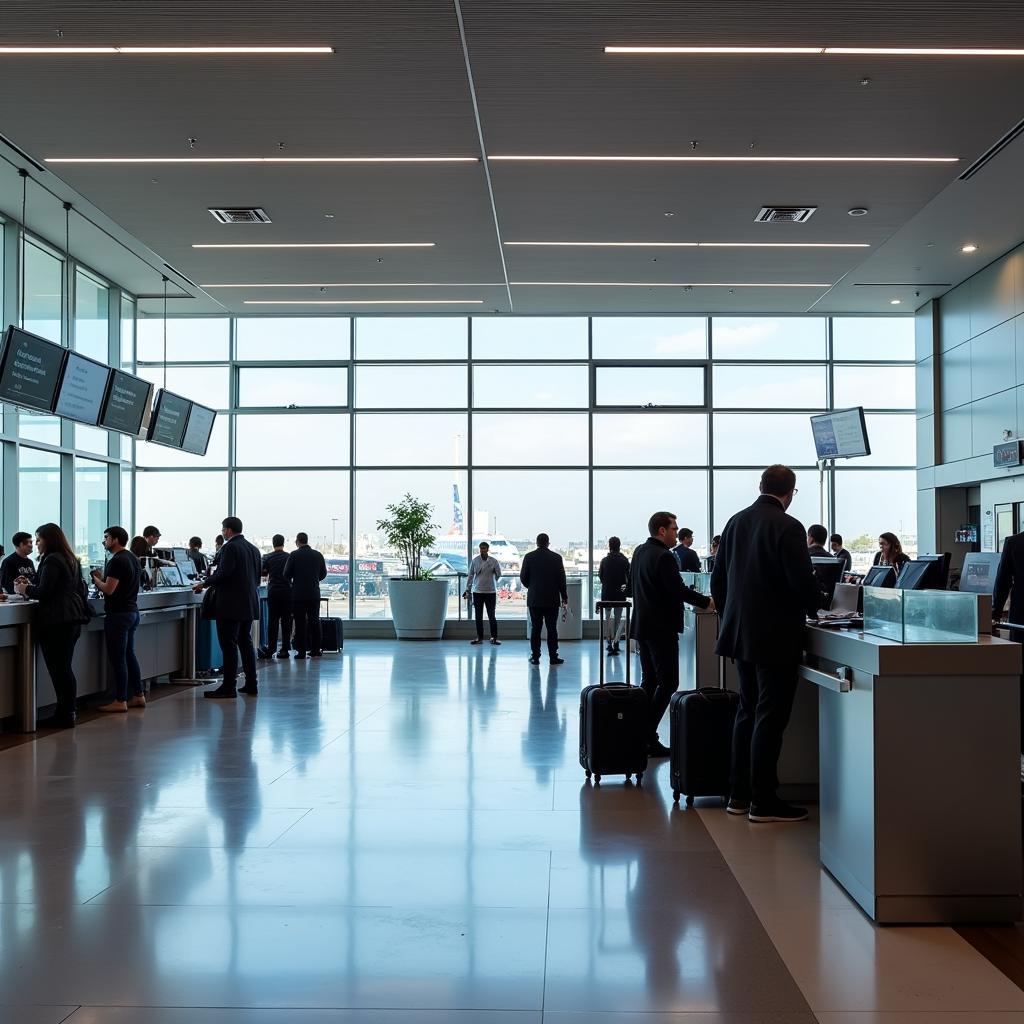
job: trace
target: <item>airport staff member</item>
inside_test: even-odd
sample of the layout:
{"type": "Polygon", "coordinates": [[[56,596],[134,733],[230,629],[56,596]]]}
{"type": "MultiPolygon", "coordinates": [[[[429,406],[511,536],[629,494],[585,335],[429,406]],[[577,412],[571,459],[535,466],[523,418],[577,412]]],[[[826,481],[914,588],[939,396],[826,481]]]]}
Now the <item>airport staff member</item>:
{"type": "Polygon", "coordinates": [[[502,577],[501,569],[497,560],[489,555],[489,543],[482,540],[479,545],[479,555],[474,557],[470,565],[466,590],[466,594],[472,594],[474,608],[476,629],[476,638],[470,642],[474,645],[481,645],[483,638],[483,612],[486,607],[489,624],[491,645],[499,645],[496,615],[496,581],[502,577]]]}
{"type": "Polygon", "coordinates": [[[807,817],[807,810],[784,803],[778,796],[777,763],[797,686],[797,668],[801,656],[805,617],[817,613],[820,588],[812,569],[803,526],[787,513],[796,492],[794,471],[783,465],[772,465],[762,472],[759,497],[752,505],[733,516],[726,525],[711,581],[711,591],[721,616],[717,654],[735,659],[740,685],[740,703],[734,726],[731,795],[727,809],[732,814],[748,813],[753,822],[800,821],[807,817]]]}
{"type": "Polygon", "coordinates": [[[829,551],[825,549],[825,544],[828,539],[828,533],[826,528],[819,524],[813,524],[807,528],[806,541],[808,552],[811,557],[832,557],[829,551]]]}
{"type": "Polygon", "coordinates": [[[649,698],[650,722],[648,753],[651,757],[669,757],[670,749],[658,739],[658,725],[679,685],[679,651],[678,634],[683,631],[684,602],[700,608],[716,608],[712,600],[682,583],[672,547],[678,535],[677,518],[672,512],[658,511],[650,517],[648,525],[649,538],[634,550],[629,575],[633,604],[633,634],[637,641],[641,660],[642,686],[649,698]]]}
{"type": "Polygon", "coordinates": [[[874,557],[873,565],[885,565],[894,567],[898,575],[904,564],[910,560],[908,555],[903,551],[899,538],[891,532],[883,532],[879,537],[879,550],[874,557]]]}
{"type": "Polygon", "coordinates": [[[193,536],[189,540],[188,558],[192,561],[195,568],[195,575],[200,576],[205,575],[208,570],[208,561],[205,555],[202,551],[202,539],[197,536],[193,536]]]}
{"type": "Polygon", "coordinates": [[[31,579],[35,576],[35,565],[29,557],[32,547],[32,535],[22,531],[14,534],[12,538],[13,551],[0,564],[0,588],[6,594],[15,594],[14,583],[17,578],[22,576],[31,579]]]}
{"type": "Polygon", "coordinates": [[[702,569],[700,557],[692,548],[694,541],[693,530],[685,527],[678,531],[678,538],[679,542],[671,551],[677,563],[679,571],[700,573],[702,569]]]}
{"type": "Polygon", "coordinates": [[[296,549],[289,555],[283,570],[283,577],[290,582],[297,651],[296,659],[304,659],[308,654],[312,657],[319,657],[323,654],[320,618],[320,582],[328,575],[323,554],[309,546],[306,532],[298,532],[295,539],[296,549]]]}
{"type": "Polygon", "coordinates": [[[529,659],[531,664],[539,664],[542,625],[547,631],[547,642],[550,664],[555,665],[565,663],[558,655],[557,623],[559,606],[567,607],[568,601],[565,571],[562,556],[550,550],[550,537],[545,533],[539,533],[536,539],[536,548],[524,556],[521,567],[520,580],[527,589],[527,606],[531,623],[530,634],[531,655],[529,659]]]}
{"type": "Polygon", "coordinates": [[[843,537],[837,533],[833,533],[830,538],[830,546],[833,557],[840,559],[843,563],[843,567],[842,571],[844,574],[852,571],[852,554],[843,547],[843,537]]]}
{"type": "Polygon", "coordinates": [[[239,655],[245,675],[245,685],[238,691],[250,695],[258,694],[255,653],[251,635],[253,621],[259,617],[258,587],[261,579],[261,552],[244,538],[242,520],[231,515],[223,520],[222,529],[225,540],[219,559],[217,572],[193,587],[195,594],[209,588],[214,591],[214,607],[212,616],[215,620],[217,636],[223,655],[223,682],[219,687],[204,693],[207,698],[235,698],[239,655]]]}

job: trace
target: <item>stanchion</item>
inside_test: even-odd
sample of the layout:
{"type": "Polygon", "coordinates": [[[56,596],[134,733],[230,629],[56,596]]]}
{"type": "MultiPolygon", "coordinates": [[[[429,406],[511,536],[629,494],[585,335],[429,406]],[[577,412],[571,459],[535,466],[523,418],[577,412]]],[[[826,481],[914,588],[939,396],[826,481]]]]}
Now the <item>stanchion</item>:
{"type": "Polygon", "coordinates": [[[198,636],[198,627],[200,604],[196,603],[186,607],[183,634],[182,671],[182,676],[173,678],[173,682],[187,685],[200,686],[208,685],[209,680],[196,678],[196,651],[198,636]]]}
{"type": "Polygon", "coordinates": [[[34,733],[37,727],[37,687],[35,657],[36,657],[32,623],[28,620],[19,627],[18,711],[19,730],[24,733],[34,733]]]}

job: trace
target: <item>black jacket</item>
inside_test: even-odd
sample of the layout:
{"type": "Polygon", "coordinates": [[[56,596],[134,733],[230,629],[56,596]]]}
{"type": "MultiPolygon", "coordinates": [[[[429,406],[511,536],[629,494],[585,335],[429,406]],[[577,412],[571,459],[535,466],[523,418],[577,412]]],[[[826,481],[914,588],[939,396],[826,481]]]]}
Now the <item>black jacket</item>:
{"type": "Polygon", "coordinates": [[[524,555],[519,579],[528,590],[527,607],[546,608],[558,607],[560,603],[568,601],[564,564],[561,556],[548,548],[538,548],[524,555]]]}
{"type": "Polygon", "coordinates": [[[258,589],[261,579],[261,565],[262,557],[259,549],[247,541],[240,533],[225,542],[220,552],[216,570],[204,584],[206,588],[216,590],[214,619],[247,622],[259,618],[259,604],[258,589]]]}
{"type": "Polygon", "coordinates": [[[0,565],[0,589],[9,594],[15,594],[13,586],[15,579],[22,574],[31,580],[36,573],[36,565],[29,559],[20,555],[15,551],[11,554],[5,557],[0,565]]]}
{"type": "Polygon", "coordinates": [[[800,660],[806,616],[816,614],[820,598],[818,582],[812,570],[803,525],[786,513],[778,499],[763,494],[752,505],[733,516],[724,529],[711,581],[712,595],[721,618],[717,654],[760,664],[790,664],[800,660]]]}
{"type": "Polygon", "coordinates": [[[651,537],[634,550],[629,576],[633,603],[633,634],[637,640],[655,640],[673,636],[683,630],[684,617],[683,604],[688,603],[700,608],[707,608],[711,600],[683,584],[674,552],[658,539],[651,537]]]}
{"type": "MultiPolygon", "coordinates": [[[[892,564],[898,576],[904,564],[910,560],[909,556],[904,552],[900,552],[895,558],[892,564]]],[[[882,564],[882,554],[880,550],[874,555],[873,564],[876,566],[882,564]]]]}
{"type": "Polygon", "coordinates": [[[275,550],[262,556],[262,573],[267,576],[268,597],[272,596],[276,598],[291,598],[291,586],[289,580],[284,577],[284,570],[289,558],[289,552],[275,550]]]}
{"type": "Polygon", "coordinates": [[[833,557],[840,559],[843,563],[843,573],[848,573],[852,571],[852,554],[844,548],[840,548],[839,552],[834,552],[833,557]]]}
{"type": "Polygon", "coordinates": [[[64,559],[58,555],[44,555],[40,561],[35,584],[28,585],[26,596],[39,602],[35,615],[35,623],[42,626],[71,623],[85,623],[89,617],[86,611],[86,587],[79,571],[72,573],[64,559]]]}
{"type": "Polygon", "coordinates": [[[321,552],[306,545],[299,547],[289,554],[282,574],[291,584],[293,601],[298,602],[320,601],[320,581],[326,578],[327,572],[325,561],[321,552]]]}
{"type": "Polygon", "coordinates": [[[692,572],[701,572],[702,568],[700,556],[690,547],[678,544],[675,548],[671,549],[671,553],[676,561],[679,571],[692,572]]]}
{"type": "MultiPolygon", "coordinates": [[[[993,617],[998,617],[1002,611],[1008,597],[1010,602],[1009,611],[1009,622],[1024,623],[1024,562],[1024,532],[1009,537],[1005,539],[996,577],[992,601],[993,617]]],[[[1010,639],[1019,642],[1024,641],[1024,631],[1011,631],[1010,639]]]]}
{"type": "Polygon", "coordinates": [[[602,559],[599,566],[599,579],[601,583],[601,601],[625,601],[628,587],[629,573],[629,560],[620,552],[611,552],[602,559]]]}

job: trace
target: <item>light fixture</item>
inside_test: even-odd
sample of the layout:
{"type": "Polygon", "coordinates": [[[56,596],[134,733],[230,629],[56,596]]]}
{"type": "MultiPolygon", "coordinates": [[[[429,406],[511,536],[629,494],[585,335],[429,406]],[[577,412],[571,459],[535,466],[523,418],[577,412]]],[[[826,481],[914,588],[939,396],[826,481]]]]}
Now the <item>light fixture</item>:
{"type": "Polygon", "coordinates": [[[866,216],[869,212],[867,208],[863,207],[852,207],[847,212],[848,216],[856,218],[866,216]]]}
{"type": "Polygon", "coordinates": [[[890,300],[890,305],[894,305],[894,306],[902,304],[902,300],[898,298],[894,298],[890,300]]]}
{"type": "Polygon", "coordinates": [[[44,162],[50,164],[99,164],[103,165],[140,164],[198,165],[207,164],[409,164],[434,163],[479,163],[479,157],[433,156],[376,156],[354,157],[343,156],[277,157],[253,156],[223,157],[173,157],[153,156],[149,157],[47,157],[44,162]]]}
{"type": "Polygon", "coordinates": [[[604,52],[611,54],[742,54],[820,54],[824,51],[821,46],[813,47],[716,46],[697,47],[675,46],[604,46],[604,52]]]}
{"type": "Polygon", "coordinates": [[[977,244],[971,243],[967,243],[960,247],[961,253],[968,254],[972,254],[978,250],[977,244]]]}
{"type": "Polygon", "coordinates": [[[204,55],[300,55],[331,54],[335,52],[334,47],[268,46],[98,46],[94,47],[64,46],[0,46],[0,56],[13,55],[144,55],[181,54],[204,55]]]}
{"type": "Polygon", "coordinates": [[[346,242],[344,243],[194,243],[191,248],[200,249],[368,249],[417,248],[429,248],[437,246],[435,242],[346,242]]]}
{"type": "Polygon", "coordinates": [[[511,281],[509,285],[525,287],[613,287],[680,288],[684,289],[701,288],[808,288],[827,289],[832,287],[832,283],[780,283],[692,282],[688,283],[678,282],[612,282],[590,281],[511,281]]]}
{"type": "Polygon", "coordinates": [[[561,154],[502,154],[487,156],[490,162],[520,162],[579,163],[584,162],[601,163],[605,162],[640,163],[838,163],[842,164],[879,163],[937,164],[959,162],[961,158],[953,156],[932,157],[920,156],[853,156],[791,155],[767,156],[761,155],[601,155],[561,154]]]}
{"type": "Polygon", "coordinates": [[[604,46],[604,52],[610,54],[670,55],[674,54],[761,55],[867,55],[890,56],[959,56],[982,57],[1024,56],[1024,49],[994,48],[926,48],[801,46],[777,47],[765,46],[604,46]]]}
{"type": "Polygon", "coordinates": [[[379,300],[244,300],[244,305],[271,305],[280,306],[307,305],[328,306],[341,305],[457,305],[482,304],[484,300],[480,299],[466,300],[445,300],[433,299],[429,300],[411,299],[382,299],[379,300]]]}
{"type": "Polygon", "coordinates": [[[266,289],[277,288],[281,289],[314,288],[322,289],[333,288],[476,288],[504,287],[504,282],[476,283],[431,283],[407,282],[403,283],[385,282],[360,283],[350,282],[311,282],[301,283],[290,282],[286,283],[208,283],[199,285],[205,289],[266,289]]]}
{"type": "Polygon", "coordinates": [[[602,248],[695,248],[699,247],[728,248],[869,248],[869,243],[762,242],[667,242],[621,241],[504,241],[505,246],[532,247],[579,247],[602,248]]]}

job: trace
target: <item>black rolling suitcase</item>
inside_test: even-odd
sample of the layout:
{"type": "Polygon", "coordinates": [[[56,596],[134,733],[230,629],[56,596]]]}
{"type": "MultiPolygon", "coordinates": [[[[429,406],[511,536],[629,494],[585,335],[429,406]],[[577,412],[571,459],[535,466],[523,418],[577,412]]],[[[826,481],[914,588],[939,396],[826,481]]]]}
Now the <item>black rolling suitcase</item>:
{"type": "MultiPolygon", "coordinates": [[[[329,652],[340,652],[343,648],[343,623],[340,618],[328,616],[320,617],[321,641],[321,650],[329,652]]],[[[329,598],[321,598],[321,604],[327,603],[329,613],[329,598]]]]}
{"type": "Polygon", "coordinates": [[[604,775],[626,775],[627,782],[635,773],[639,785],[647,766],[650,726],[647,694],[641,688],[630,685],[630,606],[628,602],[601,602],[596,603],[601,625],[597,644],[600,654],[599,684],[586,686],[581,692],[580,713],[580,763],[588,777],[599,783],[604,775]],[[605,657],[602,645],[605,611],[617,607],[625,609],[626,623],[625,682],[605,683],[605,657]]]}
{"type": "Polygon", "coordinates": [[[732,740],[733,727],[740,698],[736,692],[721,688],[705,687],[694,691],[678,692],[672,696],[669,706],[671,745],[670,776],[674,800],[678,801],[681,793],[686,795],[686,806],[691,806],[696,796],[717,796],[728,799],[730,784],[732,740]]]}

